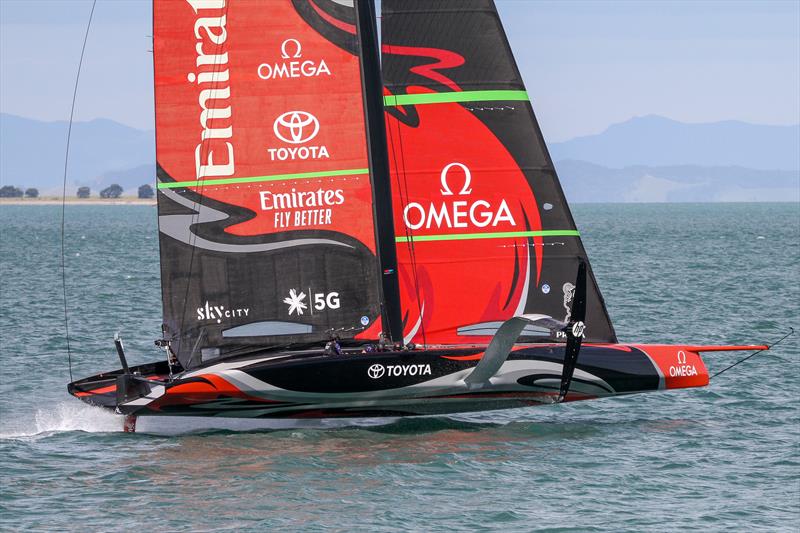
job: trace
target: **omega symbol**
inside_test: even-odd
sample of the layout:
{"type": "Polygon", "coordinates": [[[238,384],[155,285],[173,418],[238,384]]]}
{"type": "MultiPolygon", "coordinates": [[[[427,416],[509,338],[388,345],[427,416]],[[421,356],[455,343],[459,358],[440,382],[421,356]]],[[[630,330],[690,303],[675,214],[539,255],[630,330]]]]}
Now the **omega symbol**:
{"type": "Polygon", "coordinates": [[[276,136],[281,140],[290,144],[303,144],[313,139],[318,134],[320,126],[316,117],[311,114],[304,111],[290,111],[278,116],[273,125],[273,130],[276,136]]]}
{"type": "Polygon", "coordinates": [[[463,186],[458,194],[461,195],[469,195],[473,191],[470,189],[471,179],[471,173],[468,167],[462,163],[454,162],[444,167],[441,173],[441,183],[442,187],[441,192],[442,196],[446,196],[453,195],[453,193],[449,186],[447,178],[449,170],[454,167],[458,167],[462,169],[464,173],[464,182],[463,186]]]}
{"type": "Polygon", "coordinates": [[[281,57],[285,59],[294,58],[300,58],[302,55],[302,48],[301,44],[298,40],[291,38],[284,40],[281,46],[281,57]],[[289,43],[293,43],[295,47],[295,51],[294,55],[290,55],[287,51],[287,46],[289,43]]]}

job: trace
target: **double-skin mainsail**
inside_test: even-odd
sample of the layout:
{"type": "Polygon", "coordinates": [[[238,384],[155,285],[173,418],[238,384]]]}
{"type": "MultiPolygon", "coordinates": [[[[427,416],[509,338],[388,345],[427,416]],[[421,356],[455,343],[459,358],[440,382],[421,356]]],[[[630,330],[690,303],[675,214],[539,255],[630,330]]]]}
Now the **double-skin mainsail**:
{"type": "MultiPolygon", "coordinates": [[[[419,2],[388,0],[382,3],[382,43],[388,153],[368,156],[367,146],[383,132],[367,132],[371,67],[375,71],[375,54],[364,48],[365,26],[358,24],[357,10],[340,2],[313,0],[229,3],[223,0],[196,0],[184,2],[155,1],[154,21],[159,218],[165,334],[185,368],[255,345],[288,345],[321,341],[331,336],[374,340],[388,326],[386,316],[402,311],[404,341],[425,344],[466,344],[487,341],[503,321],[528,310],[566,319],[578,262],[587,260],[493,4],[490,0],[419,2]],[[396,246],[398,269],[380,264],[380,247],[396,246]],[[393,212],[395,236],[380,233],[381,215],[393,212]],[[381,284],[385,275],[399,278],[400,301],[381,284]],[[392,205],[378,203],[391,186],[392,205]],[[391,178],[383,171],[388,157],[391,178]]],[[[616,339],[594,279],[590,278],[587,338],[612,343],[616,339]]],[[[532,328],[526,335],[547,338],[553,334],[532,328]]],[[[361,5],[362,20],[372,12],[361,5]]]]}

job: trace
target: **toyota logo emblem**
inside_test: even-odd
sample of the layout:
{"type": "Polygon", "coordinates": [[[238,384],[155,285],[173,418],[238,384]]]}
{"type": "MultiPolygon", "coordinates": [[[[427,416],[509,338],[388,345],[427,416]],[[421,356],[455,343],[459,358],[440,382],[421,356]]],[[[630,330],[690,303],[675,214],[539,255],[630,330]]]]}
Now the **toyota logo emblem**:
{"type": "Polygon", "coordinates": [[[300,144],[305,143],[313,139],[319,133],[319,122],[316,117],[309,113],[302,111],[290,111],[278,116],[273,125],[273,130],[276,136],[281,140],[290,144],[300,144]]]}
{"type": "Polygon", "coordinates": [[[373,379],[379,379],[384,375],[385,371],[385,367],[381,364],[374,364],[369,367],[367,372],[369,377],[373,379]]]}

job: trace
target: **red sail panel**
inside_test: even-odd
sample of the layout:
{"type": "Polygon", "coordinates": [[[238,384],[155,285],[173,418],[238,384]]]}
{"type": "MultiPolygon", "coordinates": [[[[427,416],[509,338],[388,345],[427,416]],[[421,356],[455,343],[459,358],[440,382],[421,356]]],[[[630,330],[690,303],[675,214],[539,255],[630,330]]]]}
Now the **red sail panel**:
{"type": "MultiPolygon", "coordinates": [[[[384,0],[382,4],[383,71],[386,88],[387,125],[394,197],[394,214],[406,337],[426,344],[487,342],[502,322],[521,313],[541,313],[565,320],[569,312],[579,260],[589,263],[547,151],[492,0],[438,0],[426,3],[384,0]]],[[[594,341],[613,342],[615,336],[594,278],[590,275],[587,316],[587,337],[594,341]]],[[[555,340],[558,332],[526,331],[526,336],[555,340]]]]}
{"type": "Polygon", "coordinates": [[[235,235],[257,235],[296,229],[321,229],[347,232],[374,249],[373,227],[369,217],[360,216],[371,209],[358,57],[329,41],[302,18],[290,0],[265,2],[193,1],[156,1],[155,6],[156,61],[155,72],[159,164],[175,181],[192,183],[191,190],[202,191],[203,196],[250,209],[257,216],[225,230],[235,235]],[[283,179],[284,175],[322,174],[314,179],[283,179]],[[227,179],[231,184],[212,184],[227,179]]]}
{"type": "Polygon", "coordinates": [[[331,329],[353,332],[380,328],[379,298],[371,190],[366,148],[364,110],[356,35],[340,29],[353,23],[353,9],[328,0],[272,0],[268,2],[217,0],[154,1],[154,56],[159,203],[165,323],[187,361],[203,350],[232,345],[311,340],[326,336],[331,329]]]}
{"type": "MultiPolygon", "coordinates": [[[[403,152],[394,154],[399,172],[394,206],[404,307],[410,311],[416,308],[422,321],[414,339],[418,342],[435,343],[475,342],[487,339],[459,335],[457,329],[467,326],[505,320],[523,312],[529,284],[537,282],[540,271],[536,256],[530,257],[529,242],[541,246],[542,237],[526,237],[524,233],[542,230],[535,199],[524,176],[504,146],[469,113],[456,103],[419,106],[419,121],[427,126],[399,133],[403,126],[398,122],[392,124],[393,144],[396,149],[402,141],[403,152]],[[443,136],[454,135],[456,131],[471,132],[453,143],[443,136]]],[[[413,331],[416,323],[407,323],[406,335],[413,331]]]]}

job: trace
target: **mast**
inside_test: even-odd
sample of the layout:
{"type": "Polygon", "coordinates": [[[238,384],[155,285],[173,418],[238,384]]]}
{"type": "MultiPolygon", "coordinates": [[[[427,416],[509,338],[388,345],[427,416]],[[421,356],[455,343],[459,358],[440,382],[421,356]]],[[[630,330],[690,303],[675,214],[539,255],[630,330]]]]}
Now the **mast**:
{"type": "Polygon", "coordinates": [[[378,42],[374,0],[355,0],[357,32],[360,41],[362,82],[366,120],[368,157],[372,183],[373,205],[375,223],[376,243],[383,297],[381,304],[385,331],[393,342],[403,342],[403,333],[396,251],[395,246],[392,202],[383,99],[383,87],[378,42]]]}

